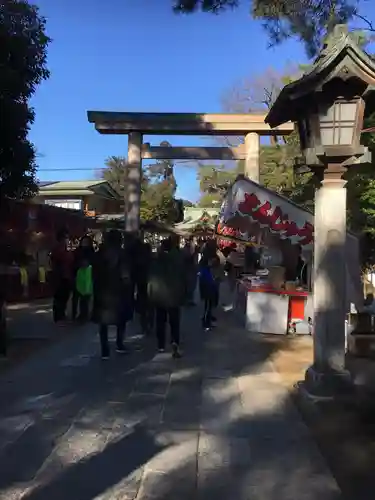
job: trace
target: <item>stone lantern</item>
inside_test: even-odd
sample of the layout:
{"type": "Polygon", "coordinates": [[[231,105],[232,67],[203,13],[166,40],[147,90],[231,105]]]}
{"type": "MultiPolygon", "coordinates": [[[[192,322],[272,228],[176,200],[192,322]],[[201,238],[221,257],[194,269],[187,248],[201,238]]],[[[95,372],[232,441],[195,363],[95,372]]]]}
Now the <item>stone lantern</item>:
{"type": "Polygon", "coordinates": [[[347,387],[350,378],[345,370],[345,318],[349,306],[346,295],[346,203],[345,172],[359,163],[370,161],[371,156],[367,148],[361,145],[361,134],[365,113],[371,112],[370,103],[373,99],[375,86],[375,61],[368,56],[359,45],[355,35],[348,33],[346,25],[337,25],[311,68],[299,79],[284,87],[268,114],[265,120],[272,128],[290,120],[296,123],[298,129],[303,163],[318,176],[322,186],[316,191],[315,201],[313,290],[314,298],[314,365],[307,370],[305,386],[309,393],[329,397],[341,388],[347,387]]]}

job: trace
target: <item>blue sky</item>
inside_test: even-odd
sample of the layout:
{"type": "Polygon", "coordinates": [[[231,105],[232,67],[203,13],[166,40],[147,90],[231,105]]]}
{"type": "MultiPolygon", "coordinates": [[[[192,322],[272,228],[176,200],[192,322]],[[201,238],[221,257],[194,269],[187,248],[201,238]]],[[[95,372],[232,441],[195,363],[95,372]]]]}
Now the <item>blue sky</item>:
{"type": "MultiPolygon", "coordinates": [[[[40,180],[87,179],[97,178],[97,169],[103,167],[106,158],[112,155],[127,155],[127,136],[101,136],[87,120],[86,110],[204,112],[220,112],[223,93],[239,79],[260,73],[268,68],[283,69],[287,63],[297,63],[305,60],[302,47],[297,42],[289,42],[274,49],[268,49],[268,40],[260,24],[252,20],[245,5],[238,10],[217,16],[202,14],[187,16],[176,16],[171,9],[171,0],[109,0],[102,2],[95,0],[34,0],[47,20],[47,32],[53,40],[49,48],[48,64],[52,76],[39,87],[32,102],[36,112],[36,119],[30,135],[40,155],[38,159],[40,180]]],[[[179,197],[195,200],[199,196],[195,171],[182,166],[176,168],[179,197]]],[[[174,145],[192,145],[207,144],[207,139],[194,138],[147,137],[143,139],[156,145],[166,138],[174,145]]]]}

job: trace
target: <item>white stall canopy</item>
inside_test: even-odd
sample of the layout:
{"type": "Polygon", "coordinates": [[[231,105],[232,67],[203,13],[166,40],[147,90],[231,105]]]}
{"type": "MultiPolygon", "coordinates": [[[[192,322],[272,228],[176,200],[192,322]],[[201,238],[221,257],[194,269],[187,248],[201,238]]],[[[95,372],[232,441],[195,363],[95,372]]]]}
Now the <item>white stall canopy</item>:
{"type": "MultiPolygon", "coordinates": [[[[306,252],[312,251],[314,238],[314,214],[273,191],[250,180],[243,176],[238,176],[236,180],[228,190],[223,201],[220,212],[217,230],[217,234],[230,234],[236,238],[244,241],[254,239],[254,235],[261,232],[288,241],[293,245],[299,245],[306,252]]],[[[348,287],[348,300],[358,307],[363,303],[363,296],[360,275],[359,248],[358,238],[351,233],[348,233],[346,246],[348,287]]]]}

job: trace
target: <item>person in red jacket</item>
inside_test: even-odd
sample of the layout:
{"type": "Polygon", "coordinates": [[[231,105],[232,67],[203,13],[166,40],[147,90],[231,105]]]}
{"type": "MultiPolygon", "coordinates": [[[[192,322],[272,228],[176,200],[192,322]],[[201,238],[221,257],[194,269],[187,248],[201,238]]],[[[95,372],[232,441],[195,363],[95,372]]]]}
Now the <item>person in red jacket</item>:
{"type": "Polygon", "coordinates": [[[68,249],[68,234],[64,231],[60,231],[57,235],[57,243],[51,254],[52,280],[54,292],[53,299],[53,318],[56,323],[65,321],[67,305],[73,288],[73,280],[74,278],[72,253],[68,249]]]}

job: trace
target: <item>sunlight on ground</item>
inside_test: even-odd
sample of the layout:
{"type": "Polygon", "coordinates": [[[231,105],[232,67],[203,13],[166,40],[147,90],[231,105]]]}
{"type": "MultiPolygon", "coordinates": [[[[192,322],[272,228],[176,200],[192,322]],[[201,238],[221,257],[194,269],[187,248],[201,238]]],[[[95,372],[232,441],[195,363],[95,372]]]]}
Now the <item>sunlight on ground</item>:
{"type": "Polygon", "coordinates": [[[313,363],[313,342],[311,338],[297,338],[280,347],[271,357],[275,367],[281,377],[281,381],[286,387],[291,388],[299,381],[304,380],[306,369],[313,363]]]}
{"type": "Polygon", "coordinates": [[[50,314],[52,310],[53,309],[49,308],[47,309],[39,309],[34,311],[35,314],[50,314]]]}

